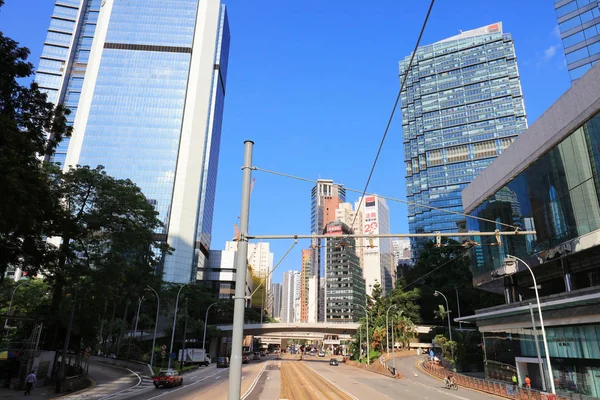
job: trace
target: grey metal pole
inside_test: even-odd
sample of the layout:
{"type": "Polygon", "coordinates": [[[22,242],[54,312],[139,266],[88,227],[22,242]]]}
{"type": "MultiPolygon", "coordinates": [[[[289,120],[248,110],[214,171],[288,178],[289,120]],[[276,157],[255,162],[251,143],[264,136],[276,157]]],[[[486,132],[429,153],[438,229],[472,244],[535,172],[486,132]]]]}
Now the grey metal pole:
{"type": "Polygon", "coordinates": [[[549,352],[548,344],[543,319],[537,283],[535,276],[530,266],[521,259],[515,256],[507,255],[507,257],[512,258],[519,261],[523,263],[529,271],[532,277],[534,286],[539,316],[543,339],[544,347],[546,358],[550,383],[552,394],[556,394],[555,384],[554,383],[553,374],[549,352]]]}
{"type": "Polygon", "coordinates": [[[395,329],[394,324],[394,318],[392,315],[392,365],[395,375],[396,371],[395,356],[394,357],[395,351],[395,340],[394,333],[395,329]]]}
{"type": "Polygon", "coordinates": [[[179,298],[181,291],[184,287],[188,285],[188,283],[184,283],[180,288],[177,294],[175,307],[173,321],[172,333],[169,352],[168,366],[167,369],[170,369],[172,360],[171,355],[173,352],[174,337],[175,333],[176,324],[176,320],[178,309],[178,304],[179,298]]]}
{"type": "Polygon", "coordinates": [[[545,373],[542,362],[540,349],[538,340],[537,333],[534,316],[532,303],[529,303],[529,306],[532,324],[532,328],[533,338],[535,343],[538,361],[539,368],[542,381],[542,385],[543,391],[546,391],[545,373]]]}
{"type": "Polygon", "coordinates": [[[150,365],[151,369],[152,369],[154,357],[155,347],[156,338],[158,322],[160,305],[160,299],[158,294],[156,290],[147,285],[146,289],[151,290],[156,295],[157,299],[157,308],[155,321],[155,325],[153,338],[151,354],[150,365]]]}
{"type": "MultiPolygon", "coordinates": [[[[452,335],[450,317],[450,311],[448,301],[445,295],[439,291],[435,290],[434,295],[438,294],[442,296],[445,299],[447,316],[449,333],[449,339],[452,343],[452,335]]],[[[454,359],[454,352],[452,346],[451,348],[451,354],[453,361],[454,359]]]]}
{"type": "Polygon", "coordinates": [[[238,241],[236,273],[236,282],[234,302],[234,313],[231,350],[230,370],[228,388],[228,400],[239,400],[241,395],[242,348],[243,342],[244,318],[246,299],[246,280],[248,249],[248,232],[250,201],[252,166],[252,152],[254,143],[251,141],[244,141],[244,158],[242,188],[242,195],[240,219],[240,231],[238,241]]]}
{"type": "MultiPolygon", "coordinates": [[[[23,282],[16,286],[12,293],[10,301],[9,306],[7,313],[7,315],[10,315],[12,307],[13,300],[16,290],[20,287],[24,285],[29,283],[29,281],[25,281],[27,282],[23,282]]],[[[8,323],[8,317],[5,321],[5,323],[4,328],[7,329],[8,323]]]]}
{"type": "Polygon", "coordinates": [[[205,349],[206,334],[207,328],[208,313],[211,307],[219,303],[215,302],[214,303],[210,304],[206,311],[204,327],[203,342],[203,347],[201,348],[205,349]]]}
{"type": "Polygon", "coordinates": [[[369,319],[367,307],[357,304],[354,305],[361,307],[365,312],[366,324],[366,339],[367,349],[366,353],[367,357],[367,365],[370,365],[370,358],[369,339],[369,319]]]}
{"type": "Polygon", "coordinates": [[[389,328],[388,315],[391,308],[396,307],[396,305],[392,305],[387,309],[386,314],[386,340],[387,350],[388,356],[390,351],[389,348],[389,337],[388,339],[389,328]]]}
{"type": "Polygon", "coordinates": [[[127,356],[126,359],[129,360],[132,341],[136,337],[137,333],[137,328],[139,319],[139,315],[142,302],[144,298],[143,297],[143,296],[138,299],[138,305],[134,327],[133,339],[130,335],[128,346],[127,356]]]}
{"type": "MultiPolygon", "coordinates": [[[[455,288],[457,303],[458,314],[459,320],[461,317],[460,305],[458,289],[456,286],[455,288]]],[[[459,321],[459,329],[463,330],[462,329],[462,322],[459,321]]]]}

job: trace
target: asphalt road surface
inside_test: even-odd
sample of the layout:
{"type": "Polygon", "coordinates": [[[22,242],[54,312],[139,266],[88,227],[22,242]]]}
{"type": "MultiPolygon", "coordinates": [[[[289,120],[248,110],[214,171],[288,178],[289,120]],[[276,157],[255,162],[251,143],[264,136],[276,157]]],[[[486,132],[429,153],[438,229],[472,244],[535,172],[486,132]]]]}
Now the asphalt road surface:
{"type": "MultiPolygon", "coordinates": [[[[216,369],[216,364],[213,364],[183,375],[183,385],[173,388],[162,388],[156,389],[149,377],[145,377],[124,369],[116,369],[105,367],[101,367],[103,376],[111,375],[113,379],[105,382],[99,382],[96,387],[61,398],[61,400],[150,400],[158,399],[163,400],[198,400],[202,399],[219,400],[227,400],[229,368],[216,369]]],[[[268,356],[259,361],[253,361],[249,364],[243,365],[242,372],[242,394],[246,393],[269,361],[275,357],[268,356]]],[[[90,369],[90,375],[96,379],[93,373],[90,369]]]]}

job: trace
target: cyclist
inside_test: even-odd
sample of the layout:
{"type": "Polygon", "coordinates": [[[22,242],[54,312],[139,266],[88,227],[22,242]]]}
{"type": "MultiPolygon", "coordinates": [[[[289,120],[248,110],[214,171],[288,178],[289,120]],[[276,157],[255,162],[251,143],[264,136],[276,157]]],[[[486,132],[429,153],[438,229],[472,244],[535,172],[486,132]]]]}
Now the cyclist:
{"type": "Polygon", "coordinates": [[[447,376],[444,379],[445,385],[448,386],[452,384],[454,382],[453,377],[453,373],[451,372],[449,372],[447,376]]]}

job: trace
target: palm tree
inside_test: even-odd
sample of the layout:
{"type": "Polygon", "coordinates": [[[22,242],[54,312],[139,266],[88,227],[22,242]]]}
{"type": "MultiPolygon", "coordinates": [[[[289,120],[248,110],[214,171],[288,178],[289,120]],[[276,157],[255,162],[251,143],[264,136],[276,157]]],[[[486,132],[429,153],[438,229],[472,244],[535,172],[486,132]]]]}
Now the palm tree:
{"type": "Polygon", "coordinates": [[[439,304],[438,309],[434,310],[434,318],[437,319],[445,320],[447,316],[447,312],[444,306],[439,304]]]}

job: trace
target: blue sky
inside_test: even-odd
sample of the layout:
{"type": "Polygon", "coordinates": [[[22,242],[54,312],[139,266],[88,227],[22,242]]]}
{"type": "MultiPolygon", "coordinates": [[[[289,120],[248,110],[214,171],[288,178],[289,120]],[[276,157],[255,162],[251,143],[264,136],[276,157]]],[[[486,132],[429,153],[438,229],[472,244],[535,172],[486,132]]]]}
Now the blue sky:
{"type": "MultiPolygon", "coordinates": [[[[327,178],[356,189],[363,189],[373,159],[399,87],[398,61],[411,52],[430,1],[424,0],[399,2],[394,0],[355,1],[252,1],[232,0],[227,2],[232,36],[213,231],[212,249],[221,249],[233,236],[233,226],[239,214],[243,141],[248,138],[255,142],[254,165],[312,179],[327,178]]],[[[447,1],[437,0],[421,44],[428,44],[470,29],[502,20],[505,32],[513,33],[528,119],[530,125],[569,87],[570,82],[557,29],[552,0],[508,0],[498,1],[462,0],[447,1]]],[[[254,234],[293,234],[310,233],[310,184],[255,172],[256,181],[252,197],[250,231],[254,234]]],[[[30,60],[37,66],[53,6],[53,0],[8,0],[0,12],[0,30],[33,51],[30,60]]],[[[370,186],[370,191],[398,198],[405,198],[400,113],[397,112],[370,186]]],[[[406,206],[390,202],[392,232],[408,233],[406,206]]],[[[274,273],[274,282],[280,282],[283,271],[300,268],[300,251],[309,242],[300,242],[274,273]]],[[[292,241],[271,242],[277,261],[292,241]]],[[[348,200],[354,202],[357,196],[350,194],[348,200]]]]}

